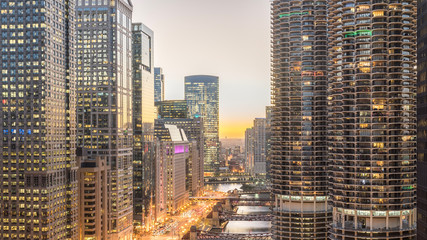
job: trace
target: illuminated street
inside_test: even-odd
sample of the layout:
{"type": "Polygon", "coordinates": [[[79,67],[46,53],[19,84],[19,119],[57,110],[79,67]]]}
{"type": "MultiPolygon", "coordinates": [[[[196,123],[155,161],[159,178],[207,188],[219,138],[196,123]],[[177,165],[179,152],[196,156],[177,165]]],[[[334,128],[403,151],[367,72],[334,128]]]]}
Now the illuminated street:
{"type": "MultiPolygon", "coordinates": [[[[191,226],[195,225],[199,228],[203,227],[203,220],[211,211],[216,202],[196,202],[192,204],[191,203],[187,205],[188,207],[182,211],[179,215],[171,217],[171,219],[168,223],[163,226],[159,226],[157,230],[145,236],[141,237],[136,237],[135,240],[162,240],[181,239],[186,232],[190,230],[191,226]]],[[[224,193],[212,192],[206,196],[216,196],[214,197],[224,196],[224,193]]]]}

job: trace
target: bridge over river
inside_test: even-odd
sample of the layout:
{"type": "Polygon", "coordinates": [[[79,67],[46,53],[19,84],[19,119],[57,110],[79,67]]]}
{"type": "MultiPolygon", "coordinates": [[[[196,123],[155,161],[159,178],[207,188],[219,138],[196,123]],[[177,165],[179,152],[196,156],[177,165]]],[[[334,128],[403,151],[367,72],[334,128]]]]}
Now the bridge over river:
{"type": "Polygon", "coordinates": [[[274,217],[274,216],[270,214],[255,214],[247,215],[235,214],[231,215],[227,214],[221,214],[220,216],[220,220],[225,221],[272,221],[274,217]]]}
{"type": "Polygon", "coordinates": [[[198,240],[210,240],[208,239],[217,240],[271,240],[272,238],[272,234],[270,233],[256,234],[241,234],[221,233],[216,233],[202,232],[197,237],[198,240]]]}

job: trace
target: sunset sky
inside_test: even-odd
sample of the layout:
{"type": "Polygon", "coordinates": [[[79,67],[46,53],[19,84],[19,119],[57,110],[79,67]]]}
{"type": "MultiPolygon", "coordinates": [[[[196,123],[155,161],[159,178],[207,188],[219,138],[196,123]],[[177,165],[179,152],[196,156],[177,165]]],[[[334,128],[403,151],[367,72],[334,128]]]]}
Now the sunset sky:
{"type": "Polygon", "coordinates": [[[220,138],[243,138],[245,129],[251,126],[254,117],[265,117],[265,106],[270,104],[270,35],[269,0],[133,0],[134,7],[133,22],[142,22],[154,31],[154,49],[155,65],[163,68],[166,84],[166,99],[184,99],[184,76],[201,74],[208,75],[215,75],[220,77],[220,138]]]}

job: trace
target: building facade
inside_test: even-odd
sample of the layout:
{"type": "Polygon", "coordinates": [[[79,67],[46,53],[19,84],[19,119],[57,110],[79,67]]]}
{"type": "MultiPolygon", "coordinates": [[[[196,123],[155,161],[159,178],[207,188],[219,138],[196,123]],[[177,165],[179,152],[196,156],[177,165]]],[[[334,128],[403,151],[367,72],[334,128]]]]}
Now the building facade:
{"type": "Polygon", "coordinates": [[[427,239],[427,162],[427,1],[418,1],[418,26],[417,31],[418,35],[417,40],[418,38],[418,68],[417,66],[418,74],[417,108],[418,114],[418,131],[417,138],[418,142],[417,147],[418,156],[417,161],[417,212],[418,216],[417,223],[417,239],[427,239]]]}
{"type": "Polygon", "coordinates": [[[154,69],[154,76],[155,80],[154,84],[155,88],[155,95],[154,93],[155,102],[164,101],[165,99],[165,80],[162,68],[157,67],[155,68],[154,69]]]}
{"type": "Polygon", "coordinates": [[[108,228],[104,227],[108,225],[108,174],[110,169],[105,158],[98,157],[89,161],[85,159],[83,153],[82,155],[78,154],[78,163],[79,167],[78,174],[78,178],[79,190],[78,195],[80,204],[79,205],[79,216],[78,214],[79,230],[78,239],[107,239],[108,235],[108,228]]]}
{"type": "Polygon", "coordinates": [[[155,124],[155,134],[157,138],[161,141],[170,140],[170,136],[164,131],[168,131],[162,126],[167,125],[174,125],[181,129],[183,129],[185,133],[190,144],[190,155],[186,164],[186,188],[191,196],[194,197],[201,196],[204,190],[204,167],[203,163],[204,155],[204,145],[203,122],[202,118],[182,119],[178,118],[174,119],[167,118],[165,119],[156,119],[155,124]]]}
{"type": "Polygon", "coordinates": [[[108,193],[107,226],[101,226],[107,229],[109,239],[132,239],[133,231],[132,151],[133,147],[132,112],[132,11],[133,7],[131,1],[127,0],[103,1],[90,0],[86,1],[78,1],[77,2],[77,80],[77,146],[87,153],[82,162],[94,161],[98,157],[105,158],[109,168],[108,177],[108,193]]]}
{"type": "Polygon", "coordinates": [[[204,160],[205,175],[214,172],[219,166],[219,78],[215,76],[199,75],[194,76],[189,76],[185,77],[185,99],[188,104],[188,108],[190,117],[202,117],[204,124],[205,147],[204,160]]]}
{"type": "Polygon", "coordinates": [[[161,128],[165,131],[159,131],[156,135],[160,138],[156,152],[156,189],[155,193],[156,197],[155,203],[157,221],[162,221],[162,218],[167,215],[172,215],[179,211],[188,201],[189,194],[186,188],[186,168],[188,160],[190,156],[190,144],[185,134],[184,130],[179,128],[175,125],[164,124],[161,128]]]}
{"type": "Polygon", "coordinates": [[[254,127],[253,125],[254,135],[254,173],[257,174],[265,175],[266,174],[267,162],[266,164],[267,156],[267,151],[266,130],[266,119],[264,118],[256,118],[254,121],[254,127]]]}
{"type": "Polygon", "coordinates": [[[252,128],[248,128],[245,132],[245,172],[253,174],[254,172],[254,164],[255,166],[254,159],[254,141],[255,143],[254,136],[254,129],[252,128]]]}
{"type": "Polygon", "coordinates": [[[0,72],[1,70],[0,119],[0,161],[2,181],[0,185],[0,239],[77,239],[77,219],[78,215],[77,188],[77,173],[75,131],[76,74],[75,69],[75,2],[62,0],[28,1],[0,1],[2,16],[0,72]],[[32,17],[26,17],[29,11],[32,17]],[[55,23],[49,19],[56,19],[55,23]]]}
{"type": "Polygon", "coordinates": [[[304,1],[272,0],[272,99],[273,103],[272,116],[272,133],[274,137],[271,148],[271,174],[275,204],[272,231],[276,240],[320,239],[325,240],[328,236],[328,227],[331,221],[331,210],[327,203],[328,193],[328,177],[327,168],[328,162],[327,141],[327,56],[327,6],[330,1],[321,0],[317,1],[304,1]]]}
{"type": "Polygon", "coordinates": [[[132,27],[132,36],[133,40],[132,45],[133,57],[132,61],[133,75],[133,117],[134,139],[133,160],[134,176],[133,180],[134,198],[134,217],[135,233],[138,234],[144,231],[150,230],[155,224],[154,213],[154,195],[155,187],[154,183],[155,173],[155,151],[154,128],[155,111],[154,98],[154,59],[153,46],[154,36],[153,31],[146,26],[140,23],[135,23],[132,27]]]}
{"type": "Polygon", "coordinates": [[[190,118],[189,116],[188,109],[188,105],[186,100],[166,100],[168,101],[164,101],[156,102],[157,111],[158,115],[158,118],[163,119],[186,119],[190,118]]]}
{"type": "Polygon", "coordinates": [[[329,129],[328,133],[333,221],[330,232],[330,239],[357,239],[361,236],[371,239],[415,239],[416,235],[416,73],[416,1],[410,0],[360,2],[356,1],[348,2],[333,0],[329,2],[329,57],[330,61],[329,82],[329,129]]]}

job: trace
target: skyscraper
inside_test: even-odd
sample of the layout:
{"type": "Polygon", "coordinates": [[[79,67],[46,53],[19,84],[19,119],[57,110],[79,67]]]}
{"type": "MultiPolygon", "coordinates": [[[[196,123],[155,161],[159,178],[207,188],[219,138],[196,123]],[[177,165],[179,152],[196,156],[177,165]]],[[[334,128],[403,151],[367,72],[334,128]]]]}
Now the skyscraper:
{"type": "Polygon", "coordinates": [[[194,118],[190,119],[182,118],[174,118],[176,119],[168,118],[156,119],[155,124],[155,136],[160,140],[165,140],[163,136],[166,136],[166,140],[170,140],[169,134],[165,133],[166,129],[162,126],[167,125],[174,125],[181,129],[183,129],[187,138],[190,143],[190,156],[187,163],[187,190],[189,191],[190,195],[195,197],[200,195],[203,191],[204,185],[204,170],[203,166],[204,152],[204,145],[203,122],[201,118],[194,118]]]}
{"type": "Polygon", "coordinates": [[[271,153],[271,176],[276,205],[274,209],[275,218],[272,229],[275,240],[320,239],[327,239],[329,225],[331,218],[331,210],[327,203],[328,191],[327,162],[327,97],[327,8],[328,0],[302,0],[298,1],[280,0],[272,0],[272,79],[273,87],[272,132],[274,136],[271,153]]]}
{"type": "Polygon", "coordinates": [[[418,74],[417,108],[418,112],[418,131],[417,138],[418,142],[417,147],[418,154],[417,163],[417,212],[418,216],[417,223],[417,239],[427,239],[427,29],[427,1],[418,1],[417,9],[418,9],[418,55],[418,68],[417,66],[418,74]]]}
{"type": "Polygon", "coordinates": [[[253,123],[253,128],[248,128],[245,132],[245,149],[246,167],[246,171],[252,174],[266,174],[267,168],[267,153],[266,130],[266,123],[267,123],[265,118],[256,118],[253,123]]]}
{"type": "Polygon", "coordinates": [[[163,130],[156,132],[156,136],[160,139],[157,145],[156,156],[156,205],[156,218],[158,219],[166,214],[173,214],[186,204],[188,201],[188,192],[186,186],[186,164],[190,155],[190,144],[183,129],[179,128],[175,125],[164,124],[161,126],[157,126],[163,130]]]}
{"type": "Polygon", "coordinates": [[[155,92],[154,96],[155,98],[155,102],[164,101],[165,99],[164,94],[165,96],[165,81],[163,71],[163,69],[161,68],[156,67],[155,69],[154,67],[154,74],[155,80],[154,84],[155,88],[155,92]]]}
{"type": "Polygon", "coordinates": [[[156,102],[158,117],[164,119],[184,119],[189,118],[188,115],[189,115],[188,110],[188,105],[186,100],[166,100],[168,101],[164,101],[156,102]]]}
{"type": "Polygon", "coordinates": [[[77,103],[77,143],[82,153],[88,153],[82,155],[82,164],[93,162],[99,157],[105,158],[108,168],[108,215],[107,226],[101,226],[108,229],[108,239],[132,239],[133,225],[132,156],[133,141],[132,116],[132,33],[131,26],[133,4],[129,0],[103,1],[79,1],[77,5],[77,89],[78,96],[77,103]]]}
{"type": "Polygon", "coordinates": [[[2,177],[0,187],[0,239],[77,239],[77,172],[75,134],[76,75],[75,70],[75,2],[71,0],[57,0],[35,1],[8,0],[0,1],[2,26],[1,33],[1,51],[0,68],[1,74],[0,115],[0,172],[2,177]]]}
{"type": "Polygon", "coordinates": [[[147,230],[154,226],[154,217],[153,212],[155,184],[154,186],[155,162],[154,121],[155,117],[154,92],[154,57],[153,46],[154,36],[153,31],[146,26],[140,23],[135,23],[133,26],[133,40],[132,44],[133,54],[132,64],[133,70],[133,116],[134,138],[133,160],[134,174],[133,186],[134,190],[134,217],[135,229],[137,234],[144,230],[143,227],[147,230]]]}
{"type": "Polygon", "coordinates": [[[155,122],[155,136],[160,140],[164,140],[165,135],[168,141],[170,137],[168,133],[163,133],[167,130],[162,126],[167,125],[174,125],[184,130],[186,136],[190,143],[190,155],[187,162],[187,180],[186,178],[187,185],[187,189],[189,192],[190,196],[198,196],[203,193],[204,185],[204,167],[203,163],[204,155],[204,127],[202,118],[198,117],[188,118],[188,111],[187,102],[184,100],[170,100],[166,101],[156,102],[159,117],[155,122]]]}
{"type": "Polygon", "coordinates": [[[219,166],[219,78],[215,76],[199,75],[189,76],[185,77],[185,99],[188,103],[189,113],[190,117],[202,117],[204,125],[205,144],[204,148],[205,152],[204,164],[205,168],[205,174],[214,172],[219,166]]]}
{"type": "Polygon", "coordinates": [[[266,157],[267,154],[266,149],[267,145],[266,138],[266,119],[264,118],[256,118],[254,121],[254,128],[253,126],[254,134],[254,173],[257,174],[266,174],[266,166],[267,168],[266,157]]]}
{"type": "Polygon", "coordinates": [[[253,127],[251,128],[246,129],[245,134],[245,171],[248,173],[253,174],[254,172],[254,131],[253,127]]]}
{"type": "Polygon", "coordinates": [[[331,187],[333,214],[333,221],[330,232],[331,239],[375,239],[415,239],[416,225],[416,67],[416,0],[378,1],[353,1],[349,2],[333,0],[329,2],[329,57],[330,61],[329,82],[329,147],[331,187]]]}

